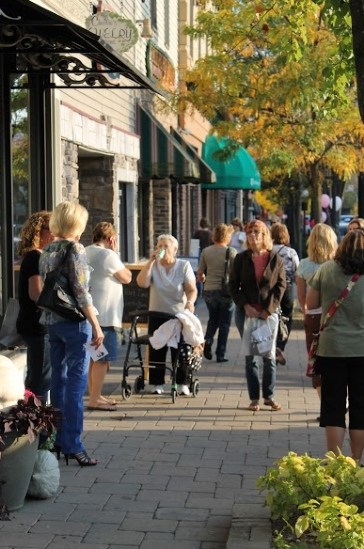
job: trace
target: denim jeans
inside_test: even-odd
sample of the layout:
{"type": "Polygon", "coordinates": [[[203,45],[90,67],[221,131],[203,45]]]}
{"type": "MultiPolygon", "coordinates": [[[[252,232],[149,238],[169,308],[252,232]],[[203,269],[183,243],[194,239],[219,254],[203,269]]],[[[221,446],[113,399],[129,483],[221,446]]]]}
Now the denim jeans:
{"type": "Polygon", "coordinates": [[[87,384],[88,369],[90,357],[85,348],[85,343],[91,339],[92,331],[88,321],[77,322],[61,321],[48,326],[49,335],[51,363],[52,367],[51,386],[51,402],[53,406],[59,408],[62,414],[61,428],[57,431],[56,444],[60,445],[64,453],[77,453],[83,451],[84,447],[81,441],[81,437],[83,430],[83,398],[87,384]]]}
{"type": "MultiPolygon", "coordinates": [[[[264,399],[272,399],[274,395],[275,384],[276,380],[276,363],[274,359],[262,357],[263,363],[262,392],[264,399]]],[[[254,356],[246,356],[246,374],[248,390],[250,400],[259,400],[260,396],[259,366],[254,359],[254,356]]],[[[259,356],[259,362],[261,359],[259,356]]]]}
{"type": "Polygon", "coordinates": [[[22,335],[24,340],[27,345],[27,370],[25,380],[25,387],[33,392],[37,396],[46,402],[51,383],[51,369],[48,334],[38,336],[22,335]]]}
{"type": "Polygon", "coordinates": [[[208,309],[209,315],[205,337],[206,342],[212,345],[216,333],[218,330],[218,335],[216,353],[217,358],[224,358],[225,356],[227,343],[233,312],[235,307],[232,300],[223,296],[222,295],[220,290],[211,290],[207,291],[204,291],[204,298],[208,309]]]}

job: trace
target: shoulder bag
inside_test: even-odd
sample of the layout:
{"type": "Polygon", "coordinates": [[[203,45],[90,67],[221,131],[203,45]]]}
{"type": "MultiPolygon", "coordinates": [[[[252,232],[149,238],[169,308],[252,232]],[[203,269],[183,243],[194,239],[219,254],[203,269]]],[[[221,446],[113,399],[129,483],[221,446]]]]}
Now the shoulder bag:
{"type": "Polygon", "coordinates": [[[71,241],[63,251],[63,257],[57,268],[47,273],[44,282],[43,288],[37,302],[38,307],[53,312],[67,320],[79,322],[85,320],[85,316],[79,307],[71,289],[66,273],[62,272],[62,268],[67,258],[74,243],[71,241]]]}
{"type": "Polygon", "coordinates": [[[229,276],[228,265],[230,254],[230,249],[228,246],[226,252],[225,256],[224,275],[222,279],[221,286],[221,293],[223,297],[227,297],[231,298],[231,295],[229,287],[229,276]]]}
{"type": "Polygon", "coordinates": [[[347,286],[343,289],[338,298],[330,307],[321,323],[319,331],[317,334],[313,334],[313,338],[308,354],[308,361],[306,370],[306,374],[309,378],[319,374],[315,371],[315,365],[317,358],[317,353],[320,335],[324,329],[327,325],[329,320],[333,317],[336,312],[338,307],[344,300],[348,295],[360,276],[359,274],[354,274],[350,280],[347,286]]]}

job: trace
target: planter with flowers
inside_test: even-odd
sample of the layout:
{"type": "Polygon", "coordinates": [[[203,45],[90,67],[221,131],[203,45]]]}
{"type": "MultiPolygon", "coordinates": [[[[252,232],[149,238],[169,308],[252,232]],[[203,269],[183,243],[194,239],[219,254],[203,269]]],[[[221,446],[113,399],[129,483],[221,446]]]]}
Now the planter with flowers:
{"type": "Polygon", "coordinates": [[[23,506],[33,471],[36,456],[39,444],[39,437],[48,438],[56,431],[60,418],[60,411],[51,406],[43,405],[30,391],[26,391],[24,399],[20,400],[14,405],[0,410],[0,507],[12,511],[19,509],[23,506]]]}

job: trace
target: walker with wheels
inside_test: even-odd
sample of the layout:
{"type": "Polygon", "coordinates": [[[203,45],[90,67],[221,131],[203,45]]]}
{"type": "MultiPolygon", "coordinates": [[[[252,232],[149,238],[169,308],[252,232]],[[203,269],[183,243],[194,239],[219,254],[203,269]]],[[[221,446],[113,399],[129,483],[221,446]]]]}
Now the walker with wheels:
{"type": "MultiPolygon", "coordinates": [[[[130,313],[131,323],[127,338],[127,347],[123,367],[123,374],[121,384],[121,392],[123,399],[128,400],[133,394],[139,394],[143,392],[146,384],[147,370],[156,367],[157,363],[149,364],[146,358],[151,335],[150,333],[140,334],[142,328],[148,327],[150,317],[166,321],[177,318],[173,315],[161,312],[144,310],[137,310],[130,313]],[[129,371],[136,368],[141,372],[135,379],[132,386],[128,381],[129,371]],[[133,358],[131,354],[136,353],[133,358]]],[[[199,391],[200,386],[199,379],[194,377],[195,372],[200,369],[202,361],[202,355],[196,352],[193,347],[185,342],[181,331],[181,336],[178,342],[176,352],[173,359],[168,362],[168,357],[165,363],[166,372],[170,372],[171,384],[171,392],[172,402],[175,403],[178,393],[176,380],[178,367],[184,367],[186,370],[186,383],[188,386],[192,397],[196,397],[199,391]]]]}

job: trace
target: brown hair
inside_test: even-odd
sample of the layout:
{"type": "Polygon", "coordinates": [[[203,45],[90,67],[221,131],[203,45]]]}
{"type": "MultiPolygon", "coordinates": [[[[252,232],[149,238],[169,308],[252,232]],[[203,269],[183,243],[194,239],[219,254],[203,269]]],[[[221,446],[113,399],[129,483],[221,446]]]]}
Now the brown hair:
{"type": "MultiPolygon", "coordinates": [[[[253,220],[246,225],[245,230],[247,236],[249,232],[255,228],[259,229],[263,235],[263,245],[265,250],[271,251],[273,247],[273,243],[270,230],[267,225],[263,222],[259,220],[253,220]]],[[[248,249],[251,249],[249,242],[249,239],[247,239],[247,245],[248,249]]]]}
{"type": "Polygon", "coordinates": [[[39,249],[40,245],[41,235],[41,230],[45,229],[49,230],[49,224],[51,212],[47,211],[40,211],[32,214],[25,223],[21,229],[20,238],[21,239],[18,246],[18,251],[19,255],[23,256],[28,252],[35,249],[39,249]]]}
{"type": "Polygon", "coordinates": [[[352,225],[355,223],[359,226],[354,229],[351,230],[362,229],[364,229],[364,219],[359,217],[355,217],[357,218],[353,218],[348,224],[347,230],[349,231],[351,225],[352,225]]]}
{"type": "Polygon", "coordinates": [[[243,224],[241,220],[237,217],[236,217],[231,220],[231,225],[237,225],[239,227],[240,231],[243,231],[243,224]]]}
{"type": "Polygon", "coordinates": [[[223,243],[229,243],[231,236],[234,231],[232,225],[228,225],[223,223],[219,223],[221,224],[216,225],[213,231],[213,241],[220,244],[223,243]]]}
{"type": "Polygon", "coordinates": [[[290,236],[286,225],[278,222],[276,222],[272,225],[271,230],[271,234],[274,244],[276,244],[289,245],[290,241],[290,236]]]}
{"type": "Polygon", "coordinates": [[[357,273],[362,274],[364,273],[364,229],[357,229],[347,233],[339,244],[334,258],[337,263],[340,264],[345,274],[353,274],[357,273]]]}
{"type": "Polygon", "coordinates": [[[114,227],[111,223],[107,222],[99,222],[95,227],[93,231],[93,243],[96,243],[101,241],[102,240],[106,240],[116,235],[116,232],[114,227]]]}

